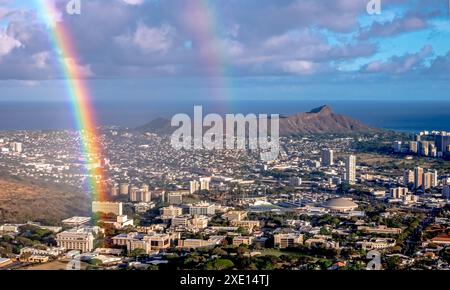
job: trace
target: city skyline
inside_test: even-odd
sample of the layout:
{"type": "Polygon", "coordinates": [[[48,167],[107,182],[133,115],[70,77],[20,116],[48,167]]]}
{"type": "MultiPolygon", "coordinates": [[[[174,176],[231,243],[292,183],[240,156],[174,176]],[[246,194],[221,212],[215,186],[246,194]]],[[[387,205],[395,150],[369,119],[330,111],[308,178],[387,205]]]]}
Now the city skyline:
{"type": "Polygon", "coordinates": [[[154,270],[170,271],[170,281],[153,274],[168,286],[227,286],[229,278],[241,286],[273,286],[280,272],[298,282],[297,272],[344,270],[361,274],[361,270],[413,271],[450,270],[450,1],[390,0],[47,0],[0,0],[0,270],[154,270]]]}

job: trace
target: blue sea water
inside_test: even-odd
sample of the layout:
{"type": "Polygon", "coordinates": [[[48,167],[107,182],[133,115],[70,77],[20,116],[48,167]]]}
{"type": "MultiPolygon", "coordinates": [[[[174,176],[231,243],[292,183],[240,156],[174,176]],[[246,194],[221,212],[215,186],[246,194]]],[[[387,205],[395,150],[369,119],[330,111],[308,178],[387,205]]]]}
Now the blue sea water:
{"type": "MultiPolygon", "coordinates": [[[[159,100],[132,102],[110,102],[94,103],[97,121],[102,125],[118,125],[128,127],[136,127],[146,123],[157,117],[164,117],[169,118],[173,115],[179,113],[193,114],[193,105],[202,105],[204,109],[204,114],[211,113],[268,113],[284,115],[290,115],[311,110],[322,105],[330,105],[336,113],[343,114],[358,120],[370,126],[401,131],[414,132],[424,130],[450,130],[450,100],[391,101],[383,100],[379,101],[333,100],[239,100],[223,102],[198,100],[173,101],[159,99],[159,100]]],[[[60,102],[13,102],[0,102],[0,130],[12,130],[69,129],[75,128],[72,106],[68,103],[60,102]]]]}

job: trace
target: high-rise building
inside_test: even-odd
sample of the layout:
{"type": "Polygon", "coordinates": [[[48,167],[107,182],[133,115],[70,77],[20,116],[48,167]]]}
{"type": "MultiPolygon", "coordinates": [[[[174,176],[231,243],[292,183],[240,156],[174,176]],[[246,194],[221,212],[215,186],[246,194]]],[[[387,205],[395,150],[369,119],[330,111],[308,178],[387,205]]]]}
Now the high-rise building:
{"type": "Polygon", "coordinates": [[[140,202],[144,202],[147,203],[151,202],[152,196],[150,191],[141,191],[140,202]]]}
{"type": "Polygon", "coordinates": [[[355,184],[356,182],[356,156],[352,155],[351,155],[349,156],[348,156],[345,163],[346,169],[346,176],[345,180],[350,184],[355,184]]]}
{"type": "Polygon", "coordinates": [[[414,188],[417,189],[421,187],[422,187],[423,181],[423,168],[419,167],[416,167],[414,170],[414,188]]]}
{"type": "Polygon", "coordinates": [[[410,141],[409,146],[409,150],[411,153],[418,154],[419,152],[418,147],[419,149],[419,143],[416,141],[410,141]]]}
{"type": "Polygon", "coordinates": [[[332,166],[334,163],[334,154],[333,150],[327,149],[323,149],[321,155],[322,162],[322,166],[332,166]]]}
{"type": "Polygon", "coordinates": [[[211,178],[200,178],[200,190],[205,190],[209,191],[210,187],[210,182],[211,178]]]}
{"type": "Polygon", "coordinates": [[[404,186],[407,187],[408,187],[415,182],[415,178],[414,171],[410,170],[405,170],[404,173],[404,186]]]}
{"type": "Polygon", "coordinates": [[[450,198],[450,185],[445,185],[443,188],[442,193],[442,197],[447,200],[449,200],[450,198]]]}
{"type": "Polygon", "coordinates": [[[22,153],[23,149],[22,143],[18,142],[12,142],[11,145],[11,150],[16,153],[22,153]]]}
{"type": "Polygon", "coordinates": [[[445,152],[448,146],[450,146],[450,135],[444,135],[440,134],[442,135],[435,135],[435,141],[436,147],[438,152],[445,152]]]}
{"type": "Polygon", "coordinates": [[[429,142],[427,141],[421,141],[420,144],[420,154],[424,156],[429,156],[429,142]]]}
{"type": "Polygon", "coordinates": [[[198,181],[194,180],[192,181],[190,181],[190,194],[192,194],[200,190],[200,183],[198,181]]]}
{"type": "Polygon", "coordinates": [[[428,156],[433,157],[437,157],[437,149],[435,145],[435,144],[430,142],[429,145],[428,156]]]}
{"type": "Polygon", "coordinates": [[[140,195],[140,192],[138,187],[133,186],[130,190],[129,193],[129,197],[130,201],[135,202],[139,201],[138,195],[140,195]]]}
{"type": "Polygon", "coordinates": [[[396,188],[391,188],[390,190],[390,194],[391,198],[400,199],[404,196],[408,194],[408,188],[400,187],[396,188]]]}
{"type": "Polygon", "coordinates": [[[92,204],[92,210],[93,214],[98,212],[107,214],[110,213],[120,216],[123,214],[123,204],[120,202],[109,202],[93,201],[92,204]]]}
{"type": "Polygon", "coordinates": [[[121,183],[120,185],[120,189],[119,191],[120,195],[128,195],[129,193],[129,184],[127,183],[121,183]]]}
{"type": "Polygon", "coordinates": [[[149,190],[149,186],[146,184],[142,184],[140,190],[143,192],[148,192],[149,190]]]}
{"type": "Polygon", "coordinates": [[[110,187],[110,195],[113,196],[118,196],[119,194],[119,187],[117,183],[113,183],[115,184],[111,184],[110,187]]]}
{"type": "Polygon", "coordinates": [[[394,141],[393,149],[395,153],[398,153],[402,151],[402,142],[400,141],[396,141],[395,143],[394,141]]]}
{"type": "Polygon", "coordinates": [[[422,188],[424,190],[432,188],[437,186],[437,180],[438,176],[437,175],[437,171],[433,170],[429,170],[429,171],[423,173],[423,177],[422,188]]]}

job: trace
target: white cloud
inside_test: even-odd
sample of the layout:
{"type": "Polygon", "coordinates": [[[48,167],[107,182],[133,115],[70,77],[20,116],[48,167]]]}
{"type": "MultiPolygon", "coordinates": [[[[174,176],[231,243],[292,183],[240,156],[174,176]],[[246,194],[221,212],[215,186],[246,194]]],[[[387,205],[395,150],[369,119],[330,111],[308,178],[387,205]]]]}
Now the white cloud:
{"type": "Polygon", "coordinates": [[[91,69],[91,66],[89,65],[81,65],[74,60],[73,58],[65,58],[64,60],[65,64],[73,69],[78,72],[78,77],[82,78],[86,78],[94,76],[94,74],[91,69]]]}
{"type": "Polygon", "coordinates": [[[45,69],[48,67],[48,63],[47,63],[50,58],[50,52],[48,51],[43,51],[45,52],[40,52],[33,55],[32,58],[34,61],[34,66],[40,69],[45,69]]]}
{"type": "Polygon", "coordinates": [[[7,55],[14,49],[22,46],[22,43],[14,38],[7,35],[4,31],[0,31],[0,58],[7,55]]]}
{"type": "Polygon", "coordinates": [[[140,5],[144,3],[144,0],[121,0],[127,4],[135,6],[136,5],[140,5]]]}
{"type": "Polygon", "coordinates": [[[119,43],[125,46],[134,46],[138,48],[145,53],[166,53],[171,47],[173,42],[173,38],[175,33],[173,28],[170,25],[164,24],[159,27],[149,27],[142,23],[137,24],[139,25],[133,35],[123,35],[116,38],[119,43]]]}
{"type": "Polygon", "coordinates": [[[316,73],[319,69],[319,65],[313,62],[304,60],[294,60],[290,61],[286,61],[281,63],[281,66],[284,72],[290,73],[304,75],[316,73]]]}

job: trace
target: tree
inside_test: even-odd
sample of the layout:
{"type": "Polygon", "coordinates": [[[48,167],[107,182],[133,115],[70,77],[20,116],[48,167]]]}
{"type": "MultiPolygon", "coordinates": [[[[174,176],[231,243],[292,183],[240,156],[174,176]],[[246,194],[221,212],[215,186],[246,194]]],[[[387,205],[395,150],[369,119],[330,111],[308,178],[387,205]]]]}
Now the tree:
{"type": "Polygon", "coordinates": [[[207,263],[206,268],[208,270],[225,270],[230,269],[234,267],[234,263],[231,260],[227,259],[217,259],[213,261],[207,263]]]}
{"type": "Polygon", "coordinates": [[[147,255],[145,250],[143,249],[137,248],[130,252],[128,256],[136,259],[147,255]]]}
{"type": "Polygon", "coordinates": [[[97,259],[93,259],[91,260],[90,260],[89,264],[95,267],[98,267],[102,265],[103,263],[101,260],[97,259]]]}

